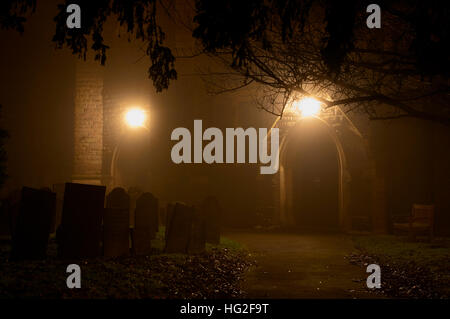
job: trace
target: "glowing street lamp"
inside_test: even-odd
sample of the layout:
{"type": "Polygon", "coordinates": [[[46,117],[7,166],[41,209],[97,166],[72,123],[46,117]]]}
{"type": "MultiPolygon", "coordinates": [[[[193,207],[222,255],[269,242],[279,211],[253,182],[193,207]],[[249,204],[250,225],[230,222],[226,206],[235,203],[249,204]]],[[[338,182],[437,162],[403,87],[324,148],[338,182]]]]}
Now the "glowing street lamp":
{"type": "Polygon", "coordinates": [[[144,127],[146,119],[146,113],[141,109],[137,108],[133,108],[129,110],[128,110],[125,115],[125,120],[128,126],[135,128],[140,127],[144,127]]]}
{"type": "Polygon", "coordinates": [[[293,103],[292,105],[294,109],[298,112],[304,117],[312,117],[316,116],[320,113],[321,109],[321,102],[311,97],[307,97],[293,103]]]}
{"type": "Polygon", "coordinates": [[[112,153],[110,174],[111,178],[111,184],[113,187],[117,186],[115,179],[117,168],[117,163],[122,146],[122,145],[128,141],[128,137],[136,136],[135,133],[142,132],[144,131],[149,132],[149,129],[146,125],[148,121],[147,116],[148,112],[145,109],[137,107],[132,107],[127,110],[123,115],[124,124],[133,129],[134,130],[126,130],[124,126],[121,130],[120,130],[116,144],[112,153]],[[144,130],[139,129],[143,128],[144,130]]]}

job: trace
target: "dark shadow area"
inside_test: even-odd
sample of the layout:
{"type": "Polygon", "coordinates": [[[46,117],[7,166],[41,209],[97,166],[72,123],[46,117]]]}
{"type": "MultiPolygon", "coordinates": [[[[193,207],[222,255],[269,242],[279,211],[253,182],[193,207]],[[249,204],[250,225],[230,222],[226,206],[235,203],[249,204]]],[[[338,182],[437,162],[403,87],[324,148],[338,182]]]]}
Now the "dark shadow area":
{"type": "Polygon", "coordinates": [[[297,227],[301,229],[320,230],[338,230],[338,158],[336,147],[327,130],[327,128],[313,120],[306,120],[291,134],[296,134],[289,142],[288,149],[291,153],[289,156],[288,162],[293,171],[292,177],[293,205],[295,222],[297,227]]]}

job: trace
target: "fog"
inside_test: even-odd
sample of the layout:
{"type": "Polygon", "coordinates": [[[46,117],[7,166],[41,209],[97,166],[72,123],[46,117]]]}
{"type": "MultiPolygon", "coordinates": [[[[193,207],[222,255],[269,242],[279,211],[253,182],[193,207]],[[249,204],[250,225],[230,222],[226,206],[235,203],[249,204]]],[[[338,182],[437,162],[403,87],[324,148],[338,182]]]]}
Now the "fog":
{"type": "MultiPolygon", "coordinates": [[[[2,106],[2,125],[10,135],[6,147],[8,157],[7,168],[9,178],[2,190],[2,196],[24,185],[40,188],[74,180],[74,159],[75,103],[77,96],[77,70],[83,62],[101,70],[102,86],[102,163],[101,168],[102,182],[108,186],[139,187],[153,193],[165,203],[176,201],[195,203],[210,195],[217,196],[227,212],[224,217],[233,227],[277,223],[285,217],[277,211],[285,198],[292,197],[291,207],[306,207],[300,196],[285,195],[276,188],[292,177],[264,176],[259,174],[259,164],[174,164],[169,154],[174,143],[169,136],[176,127],[185,127],[192,131],[194,119],[202,119],[204,127],[217,127],[223,130],[228,127],[271,127],[277,117],[259,109],[252,91],[242,90],[234,94],[210,95],[200,72],[213,61],[207,57],[176,60],[179,77],[166,92],[157,93],[147,75],[149,63],[140,42],[128,41],[126,36],[116,37],[121,30],[113,21],[106,26],[106,42],[110,45],[105,66],[101,67],[88,55],[88,62],[84,62],[71,54],[68,49],[56,50],[51,39],[55,28],[53,20],[56,10],[52,2],[39,3],[37,11],[25,25],[25,33],[21,35],[13,31],[0,31],[2,47],[0,51],[0,102],[2,106]],[[138,105],[148,109],[148,132],[125,132],[122,114],[128,107],[138,105]],[[118,143],[123,144],[117,154],[117,163],[111,169],[111,159],[118,143]]],[[[291,141],[292,154],[300,150],[316,158],[295,160],[281,167],[282,171],[302,170],[306,161],[317,166],[318,175],[312,174],[303,185],[309,191],[316,181],[322,180],[321,193],[305,195],[309,201],[316,195],[316,203],[331,197],[330,220],[342,219],[342,210],[349,209],[349,216],[370,219],[373,210],[382,205],[390,215],[407,215],[413,202],[436,203],[441,209],[437,219],[446,223],[450,220],[445,211],[450,208],[446,195],[450,185],[448,157],[448,129],[417,120],[370,122],[362,114],[349,114],[349,122],[341,122],[350,127],[350,123],[357,128],[334,132],[338,138],[346,140],[342,146],[347,167],[343,168],[336,143],[330,135],[323,145],[331,145],[327,156],[291,141]],[[371,181],[374,170],[382,171],[387,176],[381,180],[387,194],[382,201],[377,200],[371,189],[375,182],[371,181]],[[328,178],[319,178],[329,169],[334,170],[328,178]],[[374,207],[364,207],[372,201],[374,207]]],[[[188,31],[166,19],[164,23],[168,31],[168,44],[176,49],[178,53],[194,52],[197,48],[188,31]]],[[[300,192],[302,187],[286,186],[286,192],[300,192]]],[[[320,140],[313,137],[312,146],[320,140]]],[[[442,226],[442,232],[449,228],[442,226]]]]}

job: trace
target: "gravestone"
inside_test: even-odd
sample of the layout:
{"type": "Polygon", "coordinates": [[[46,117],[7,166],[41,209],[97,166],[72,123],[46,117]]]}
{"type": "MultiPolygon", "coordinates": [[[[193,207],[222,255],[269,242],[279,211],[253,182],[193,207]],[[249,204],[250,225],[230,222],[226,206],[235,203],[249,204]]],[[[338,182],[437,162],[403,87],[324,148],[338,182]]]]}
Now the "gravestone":
{"type": "Polygon", "coordinates": [[[104,256],[110,257],[128,255],[130,251],[130,232],[129,217],[130,197],[123,188],[115,188],[107,196],[105,213],[104,218],[104,238],[103,242],[104,256]]]}
{"type": "Polygon", "coordinates": [[[72,183],[66,183],[65,187],[62,218],[61,223],[57,230],[58,254],[59,258],[86,258],[99,256],[101,252],[101,225],[104,207],[104,202],[106,187],[102,186],[72,183]]]}
{"type": "Polygon", "coordinates": [[[213,196],[209,196],[203,201],[201,209],[203,216],[205,220],[205,232],[206,242],[216,245],[220,243],[220,231],[221,213],[221,209],[218,200],[213,196]]]}
{"type": "Polygon", "coordinates": [[[167,219],[166,215],[167,209],[167,204],[166,207],[160,205],[159,210],[159,221],[161,226],[166,227],[166,223],[167,219]]]}
{"type": "Polygon", "coordinates": [[[205,229],[205,219],[202,213],[201,209],[194,209],[192,215],[192,220],[191,231],[190,235],[189,242],[188,252],[192,254],[193,253],[200,253],[205,251],[206,238],[205,229]]]}
{"type": "Polygon", "coordinates": [[[151,246],[151,239],[156,238],[156,234],[159,230],[158,209],[158,200],[150,193],[144,193],[138,198],[136,202],[135,219],[134,238],[135,250],[136,254],[145,254],[150,252],[151,246]]]}
{"type": "Polygon", "coordinates": [[[4,200],[1,204],[0,211],[0,239],[2,240],[10,237],[10,220],[7,205],[4,200]]]}
{"type": "Polygon", "coordinates": [[[186,205],[182,203],[176,203],[168,206],[168,216],[166,230],[166,241],[165,252],[170,253],[188,253],[189,244],[191,233],[192,227],[192,223],[194,208],[186,205]]]}
{"type": "Polygon", "coordinates": [[[12,239],[14,234],[15,226],[17,219],[18,214],[19,216],[19,210],[21,195],[21,189],[15,189],[9,193],[7,197],[2,201],[2,212],[1,223],[2,223],[0,236],[5,239],[12,239]]]}
{"type": "Polygon", "coordinates": [[[171,217],[172,217],[175,206],[175,203],[168,203],[167,206],[166,210],[165,223],[165,231],[164,238],[166,239],[168,238],[169,226],[171,217]]]}
{"type": "Polygon", "coordinates": [[[140,188],[136,187],[129,187],[128,192],[129,197],[130,195],[130,211],[129,215],[130,217],[130,221],[129,223],[131,228],[134,228],[135,224],[135,219],[136,221],[135,215],[136,203],[137,199],[141,196],[143,192],[140,188]]]}
{"type": "Polygon", "coordinates": [[[38,259],[45,259],[52,219],[55,212],[56,194],[46,190],[39,190],[26,187],[22,188],[19,211],[17,218],[16,227],[12,243],[11,259],[15,260],[38,259]]]}

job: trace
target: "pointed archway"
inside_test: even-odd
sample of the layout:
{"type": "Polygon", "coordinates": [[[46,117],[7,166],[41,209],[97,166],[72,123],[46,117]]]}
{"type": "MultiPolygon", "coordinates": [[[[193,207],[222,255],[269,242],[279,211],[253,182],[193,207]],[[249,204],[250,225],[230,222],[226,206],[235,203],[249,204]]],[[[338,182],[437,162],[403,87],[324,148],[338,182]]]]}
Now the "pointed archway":
{"type": "Polygon", "coordinates": [[[347,231],[355,228],[355,221],[363,220],[367,229],[371,229],[372,212],[370,208],[375,178],[373,165],[366,140],[358,130],[350,119],[337,108],[322,113],[319,117],[303,118],[294,113],[288,113],[275,123],[273,127],[278,127],[280,131],[280,167],[279,174],[276,178],[276,197],[278,201],[276,216],[282,226],[310,229],[336,229],[347,231]]]}

